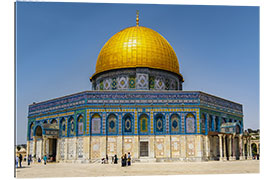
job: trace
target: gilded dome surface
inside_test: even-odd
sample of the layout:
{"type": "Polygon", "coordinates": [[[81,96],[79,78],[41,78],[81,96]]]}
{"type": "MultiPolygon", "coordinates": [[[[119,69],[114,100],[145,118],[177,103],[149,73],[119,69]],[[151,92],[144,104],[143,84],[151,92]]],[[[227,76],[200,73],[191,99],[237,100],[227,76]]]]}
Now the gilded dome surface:
{"type": "Polygon", "coordinates": [[[128,68],[145,67],[165,70],[181,75],[179,72],[179,65],[177,57],[173,49],[166,39],[158,33],[152,29],[140,26],[132,26],[134,27],[129,27],[117,33],[112,37],[106,43],[101,50],[97,60],[96,67],[96,72],[92,77],[97,74],[105,71],[124,68],[128,68]]]}

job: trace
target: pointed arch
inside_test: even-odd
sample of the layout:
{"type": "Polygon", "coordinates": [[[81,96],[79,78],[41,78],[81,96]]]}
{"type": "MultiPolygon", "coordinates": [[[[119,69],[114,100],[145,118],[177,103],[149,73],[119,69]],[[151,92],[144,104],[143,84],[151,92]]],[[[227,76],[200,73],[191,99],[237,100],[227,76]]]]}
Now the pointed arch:
{"type": "Polygon", "coordinates": [[[157,113],[159,114],[156,114],[154,119],[155,119],[154,123],[155,122],[154,128],[155,126],[155,133],[159,134],[160,133],[164,133],[165,129],[164,119],[165,119],[164,115],[161,113],[157,113]]]}
{"type": "Polygon", "coordinates": [[[117,117],[114,113],[110,113],[107,118],[107,129],[106,127],[107,131],[107,134],[117,134],[118,127],[117,124],[117,117]]]}
{"type": "Polygon", "coordinates": [[[175,113],[173,113],[170,117],[170,132],[173,133],[178,133],[181,131],[180,127],[181,129],[180,124],[180,119],[181,119],[179,115],[175,113]]]}
{"type": "Polygon", "coordinates": [[[60,120],[59,127],[60,133],[60,137],[62,137],[66,135],[66,122],[64,117],[63,116],[60,120]]]}
{"type": "Polygon", "coordinates": [[[98,113],[94,113],[91,117],[91,134],[100,134],[101,132],[101,117],[98,113]]]}
{"type": "Polygon", "coordinates": [[[140,115],[139,118],[139,134],[148,134],[148,127],[149,121],[148,123],[149,119],[149,116],[145,113],[144,113],[140,115]]]}
{"type": "Polygon", "coordinates": [[[80,114],[77,118],[76,129],[77,135],[83,135],[84,133],[84,119],[83,115],[80,114]]]}
{"type": "Polygon", "coordinates": [[[131,113],[128,113],[124,115],[122,119],[122,128],[123,126],[122,130],[123,134],[132,134],[133,132],[133,123],[134,119],[131,113]]]}
{"type": "Polygon", "coordinates": [[[206,119],[206,115],[203,113],[202,112],[201,119],[201,131],[202,133],[206,133],[206,123],[207,125],[206,119]]]}
{"type": "Polygon", "coordinates": [[[74,136],[75,134],[75,122],[73,116],[70,116],[68,120],[68,134],[69,138],[70,136],[74,136]]]}
{"type": "Polygon", "coordinates": [[[188,113],[185,118],[186,124],[185,122],[186,126],[186,133],[195,133],[196,128],[195,125],[195,117],[192,113],[188,113]]]}

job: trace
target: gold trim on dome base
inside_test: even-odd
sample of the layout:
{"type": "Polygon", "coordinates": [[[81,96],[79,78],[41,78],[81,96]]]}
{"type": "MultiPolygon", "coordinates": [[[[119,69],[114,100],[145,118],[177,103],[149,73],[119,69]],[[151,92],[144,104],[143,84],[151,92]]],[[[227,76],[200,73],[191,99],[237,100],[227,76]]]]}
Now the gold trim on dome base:
{"type": "Polygon", "coordinates": [[[173,49],[166,39],[158,33],[152,29],[140,26],[132,26],[134,27],[129,27],[117,33],[111,38],[108,41],[101,50],[97,60],[96,67],[96,71],[90,79],[91,79],[96,75],[102,72],[117,69],[128,68],[145,67],[164,70],[172,72],[182,76],[179,72],[179,65],[177,57],[173,49]]]}

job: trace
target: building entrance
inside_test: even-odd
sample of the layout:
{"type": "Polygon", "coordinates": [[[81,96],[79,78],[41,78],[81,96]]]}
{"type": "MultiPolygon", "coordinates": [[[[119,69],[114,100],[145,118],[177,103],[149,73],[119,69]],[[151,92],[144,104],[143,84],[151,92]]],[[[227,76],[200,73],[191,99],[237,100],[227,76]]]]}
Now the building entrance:
{"type": "Polygon", "coordinates": [[[48,153],[49,157],[48,158],[52,161],[56,161],[57,146],[57,139],[53,138],[50,138],[49,141],[49,155],[48,153]]]}
{"type": "Polygon", "coordinates": [[[148,157],[148,142],[140,142],[140,157],[148,157]]]}

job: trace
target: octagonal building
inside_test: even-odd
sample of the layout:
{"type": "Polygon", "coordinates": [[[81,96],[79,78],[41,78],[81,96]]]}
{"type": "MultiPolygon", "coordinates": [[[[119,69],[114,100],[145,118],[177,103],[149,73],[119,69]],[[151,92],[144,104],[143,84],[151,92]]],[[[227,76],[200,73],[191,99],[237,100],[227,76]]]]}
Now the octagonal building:
{"type": "Polygon", "coordinates": [[[250,139],[243,135],[243,105],[199,91],[183,91],[183,76],[181,75],[177,56],[169,42],[158,33],[150,28],[139,26],[139,20],[137,15],[137,25],[122,30],[114,35],[106,42],[97,58],[96,71],[90,78],[92,85],[92,90],[69,95],[29,105],[27,140],[27,153],[36,160],[46,155],[53,161],[62,162],[97,162],[108,155],[109,159],[116,155],[119,159],[124,154],[130,153],[133,161],[195,161],[248,159],[251,155],[250,139]]]}

